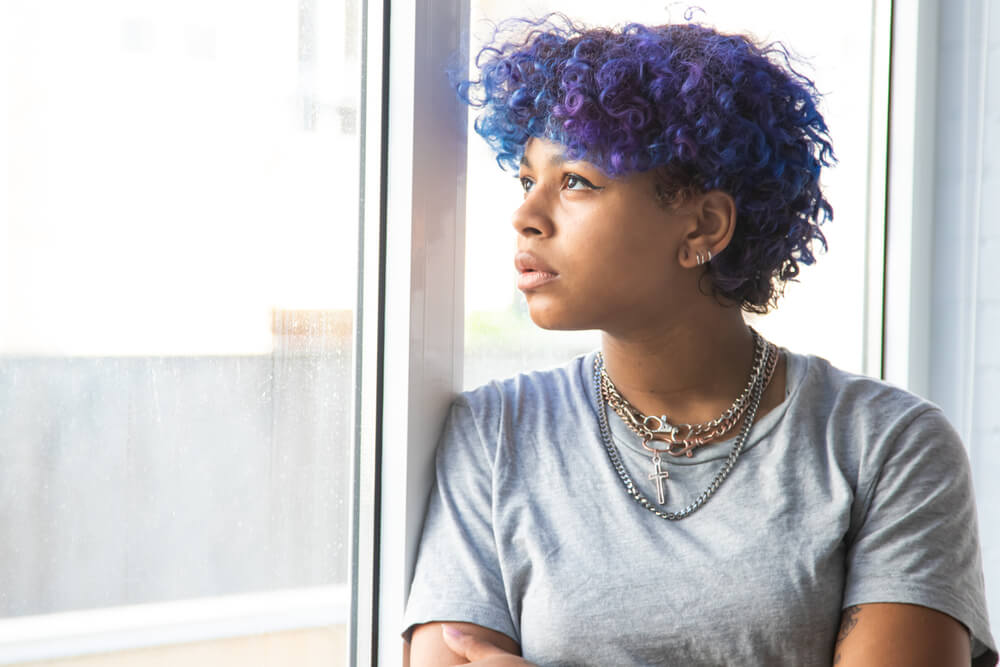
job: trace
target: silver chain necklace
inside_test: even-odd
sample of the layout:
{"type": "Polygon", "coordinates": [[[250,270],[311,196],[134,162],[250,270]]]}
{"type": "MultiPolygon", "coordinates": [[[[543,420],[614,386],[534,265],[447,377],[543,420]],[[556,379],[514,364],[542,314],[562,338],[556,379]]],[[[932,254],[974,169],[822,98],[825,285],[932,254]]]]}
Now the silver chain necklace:
{"type": "Polygon", "coordinates": [[[754,343],[754,356],[750,375],[744,389],[734,402],[720,416],[705,422],[694,424],[685,423],[671,424],[666,415],[656,416],[646,416],[619,393],[604,366],[601,370],[602,395],[607,403],[622,419],[629,428],[641,438],[643,447],[651,452],[666,453],[672,456],[686,455],[691,458],[695,449],[727,434],[740,422],[747,408],[751,392],[761,374],[767,372],[767,361],[768,343],[751,327],[754,343]],[[666,448],[650,447],[649,443],[654,440],[669,442],[666,448]]]}
{"type": "MultiPolygon", "coordinates": [[[[593,374],[595,393],[600,404],[598,411],[599,425],[604,445],[613,466],[629,495],[643,507],[662,519],[674,521],[685,518],[701,507],[716,491],[727,478],[743,450],[753,423],[762,397],[777,361],[777,348],[767,341],[765,354],[767,371],[758,375],[753,386],[741,430],[725,462],[706,489],[689,504],[678,512],[668,512],[659,509],[639,491],[623,464],[613,440],[607,415],[607,402],[602,391],[602,375],[604,371],[603,355],[599,352],[595,358],[593,374]]],[[[670,475],[662,468],[658,453],[653,453],[654,472],[648,477],[656,482],[660,503],[664,505],[663,482],[670,475]]]]}

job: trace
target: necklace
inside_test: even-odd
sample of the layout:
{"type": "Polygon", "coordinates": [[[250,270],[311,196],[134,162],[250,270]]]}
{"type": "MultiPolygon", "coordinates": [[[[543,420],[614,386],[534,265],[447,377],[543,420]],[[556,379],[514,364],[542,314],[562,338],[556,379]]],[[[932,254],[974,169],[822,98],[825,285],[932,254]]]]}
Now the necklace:
{"type": "MultiPolygon", "coordinates": [[[[599,425],[603,441],[611,463],[625,487],[627,493],[643,507],[664,520],[679,520],[688,516],[701,507],[725,481],[743,450],[758,410],[761,398],[772,376],[777,363],[777,347],[764,340],[764,371],[756,375],[751,387],[746,409],[744,410],[742,427],[725,462],[708,487],[689,504],[678,512],[667,512],[659,509],[639,491],[631,477],[625,469],[611,435],[606,408],[608,401],[602,377],[606,375],[602,354],[598,353],[595,358],[593,375],[596,394],[601,397],[598,413],[599,425]]],[[[652,459],[654,470],[648,477],[657,484],[659,505],[665,504],[663,485],[669,475],[662,467],[660,452],[654,449],[652,459]]],[[[758,340],[763,340],[754,330],[755,348],[758,340]]]]}
{"type": "Polygon", "coordinates": [[[601,371],[601,387],[603,397],[630,429],[642,439],[642,446],[650,452],[666,453],[672,456],[686,455],[691,458],[694,449],[728,433],[737,425],[747,409],[750,394],[761,373],[766,372],[768,343],[751,328],[755,345],[754,360],[748,381],[743,391],[729,408],[717,418],[697,424],[671,424],[665,416],[644,415],[619,393],[602,362],[601,371]],[[654,440],[667,440],[670,444],[664,449],[650,447],[649,443],[654,440]]]}

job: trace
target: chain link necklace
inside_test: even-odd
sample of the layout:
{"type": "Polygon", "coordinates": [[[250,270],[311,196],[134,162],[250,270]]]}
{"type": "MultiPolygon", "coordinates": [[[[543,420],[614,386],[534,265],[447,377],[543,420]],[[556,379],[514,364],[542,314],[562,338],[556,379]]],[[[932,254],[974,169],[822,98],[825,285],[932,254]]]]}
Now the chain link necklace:
{"type": "Polygon", "coordinates": [[[627,426],[642,439],[642,445],[647,451],[674,456],[686,455],[691,458],[694,449],[726,434],[736,426],[747,409],[750,394],[761,373],[766,372],[768,343],[751,328],[755,345],[754,359],[748,381],[743,391],[729,408],[717,418],[697,424],[671,424],[665,416],[644,415],[619,393],[603,364],[601,371],[602,393],[606,401],[622,419],[627,426]],[[665,448],[650,447],[649,443],[654,440],[666,441],[670,444],[665,448]]]}
{"type": "MultiPolygon", "coordinates": [[[[763,372],[756,372],[762,362],[758,359],[754,365],[753,379],[743,415],[742,427],[725,462],[710,484],[689,504],[678,512],[669,512],[659,509],[638,489],[622,463],[618,450],[613,441],[607,415],[608,395],[603,378],[607,376],[602,353],[598,353],[595,358],[593,375],[595,394],[601,397],[598,413],[599,425],[603,441],[611,463],[625,487],[627,493],[643,507],[664,520],[679,520],[688,516],[701,507],[715,492],[727,478],[744,448],[748,435],[755,420],[760,401],[777,365],[778,355],[776,346],[766,341],[755,331],[751,329],[755,339],[755,350],[763,343],[763,354],[763,372]]],[[[648,477],[657,484],[659,506],[665,504],[664,482],[670,475],[663,469],[659,451],[653,449],[652,461],[654,470],[648,477]]]]}

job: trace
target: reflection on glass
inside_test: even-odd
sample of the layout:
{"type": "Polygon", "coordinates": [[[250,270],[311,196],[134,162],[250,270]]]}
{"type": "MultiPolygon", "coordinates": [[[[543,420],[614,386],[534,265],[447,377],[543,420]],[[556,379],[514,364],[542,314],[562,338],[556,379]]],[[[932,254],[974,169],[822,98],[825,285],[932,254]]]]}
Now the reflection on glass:
{"type": "MultiPolygon", "coordinates": [[[[359,54],[357,0],[251,4],[227,0],[193,3],[88,3],[48,0],[4,4],[0,19],[7,27],[10,82],[5,137],[10,163],[0,229],[0,534],[0,617],[13,617],[293,588],[347,589],[352,323],[356,290],[359,54]]],[[[325,664],[341,662],[344,627],[334,627],[325,664]]],[[[347,593],[338,613],[346,624],[347,593]]]]}

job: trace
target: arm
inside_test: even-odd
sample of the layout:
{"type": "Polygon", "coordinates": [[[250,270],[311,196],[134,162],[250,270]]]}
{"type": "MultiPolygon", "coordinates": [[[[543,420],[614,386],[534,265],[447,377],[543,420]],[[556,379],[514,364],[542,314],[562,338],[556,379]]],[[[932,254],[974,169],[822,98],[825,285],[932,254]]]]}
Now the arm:
{"type": "Polygon", "coordinates": [[[964,626],[948,615],[923,606],[895,603],[876,603],[852,606],[843,611],[841,625],[834,649],[833,666],[842,667],[968,667],[971,663],[969,634],[964,626]]]}
{"type": "Polygon", "coordinates": [[[860,605],[845,617],[835,655],[841,655],[838,667],[875,665],[971,665],[970,653],[986,651],[976,663],[991,661],[996,654],[988,625],[970,465],[958,436],[937,409],[922,410],[914,418],[906,411],[884,428],[888,440],[867,450],[871,457],[862,459],[862,478],[848,542],[843,606],[860,605]]]}
{"type": "Polygon", "coordinates": [[[472,640],[477,638],[498,650],[505,649],[518,656],[521,648],[510,638],[517,633],[509,612],[492,520],[492,464],[494,456],[491,442],[480,437],[480,431],[497,431],[488,396],[483,397],[488,388],[456,399],[446,423],[436,455],[436,479],[431,491],[403,625],[412,629],[404,646],[404,664],[422,667],[464,664],[476,659],[445,644],[443,623],[433,619],[448,619],[447,625],[464,630],[472,640]],[[470,404],[469,399],[476,403],[476,411],[470,404]]]}
{"type": "Polygon", "coordinates": [[[447,623],[448,627],[461,630],[464,636],[446,638],[443,632],[443,623],[434,622],[417,626],[413,629],[409,649],[404,658],[404,667],[440,667],[466,664],[470,661],[485,658],[490,653],[493,657],[493,662],[487,663],[499,667],[506,665],[525,665],[529,664],[515,656],[520,656],[520,648],[514,640],[501,633],[470,623],[447,623]],[[504,657],[510,661],[500,662],[504,657]],[[498,650],[491,651],[490,646],[498,650]]]}

